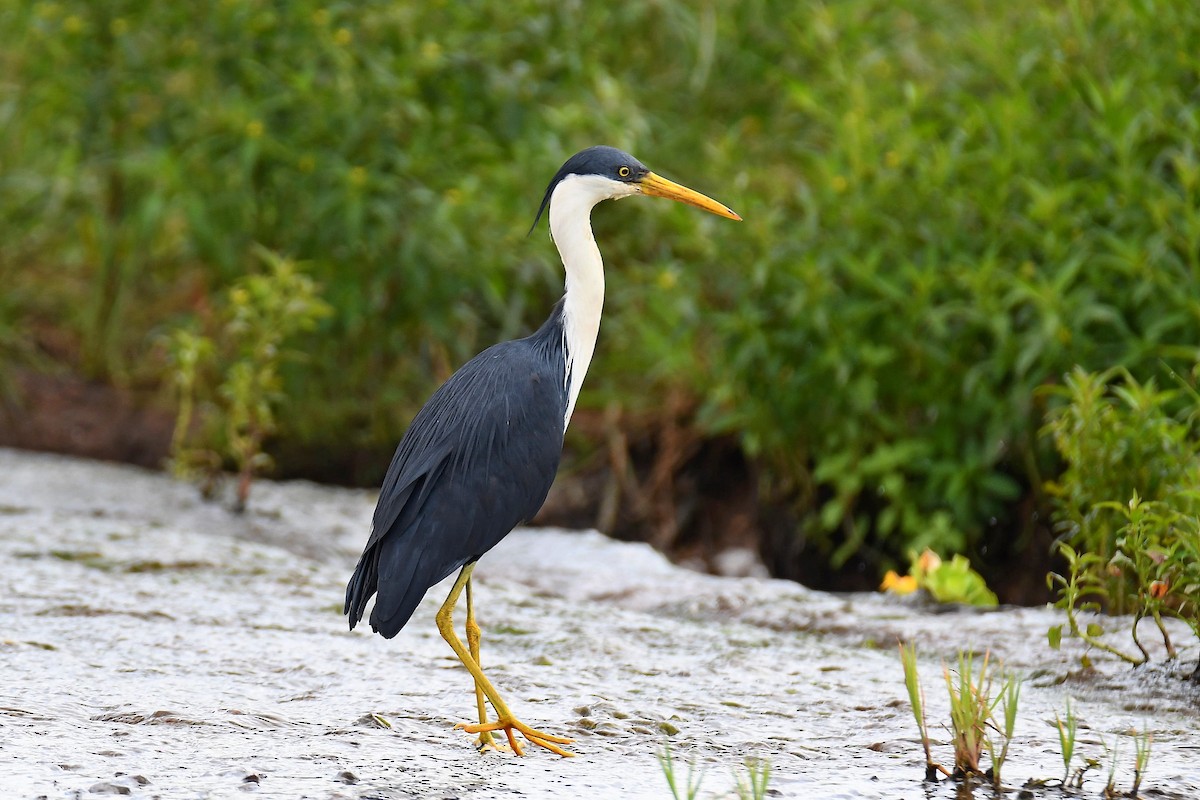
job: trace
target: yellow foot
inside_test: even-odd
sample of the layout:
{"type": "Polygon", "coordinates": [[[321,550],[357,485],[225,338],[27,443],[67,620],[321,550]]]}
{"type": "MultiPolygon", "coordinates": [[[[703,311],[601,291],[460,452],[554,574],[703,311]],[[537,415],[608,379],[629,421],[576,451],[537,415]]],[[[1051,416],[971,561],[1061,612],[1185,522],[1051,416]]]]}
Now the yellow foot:
{"type": "Polygon", "coordinates": [[[502,718],[494,722],[475,724],[459,723],[456,727],[468,733],[479,734],[486,734],[494,731],[503,730],[514,753],[520,756],[523,752],[514,734],[514,730],[521,733],[528,741],[551,751],[563,757],[573,757],[575,754],[556,745],[562,744],[568,744],[573,741],[568,738],[556,736],[536,730],[513,718],[506,719],[502,718]]]}
{"type": "Polygon", "coordinates": [[[503,753],[511,751],[510,747],[496,740],[491,732],[486,731],[481,733],[475,742],[476,749],[482,754],[490,751],[494,751],[503,753]]]}

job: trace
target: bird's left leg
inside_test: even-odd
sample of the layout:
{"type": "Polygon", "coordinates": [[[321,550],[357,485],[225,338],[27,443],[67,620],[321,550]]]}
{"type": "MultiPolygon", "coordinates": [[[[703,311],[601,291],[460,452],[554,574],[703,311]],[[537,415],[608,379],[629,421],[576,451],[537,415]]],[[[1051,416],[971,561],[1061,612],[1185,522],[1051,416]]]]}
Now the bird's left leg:
{"type": "MultiPolygon", "coordinates": [[[[468,576],[465,587],[467,609],[466,624],[466,633],[469,652],[476,663],[481,667],[480,652],[481,630],[476,622],[473,609],[472,578],[468,576]]],[[[482,731],[476,741],[476,747],[482,753],[489,750],[510,751],[509,747],[496,741],[491,731],[482,731]]],[[[481,725],[489,722],[483,687],[476,681],[475,690],[479,721],[481,725]]]]}
{"type": "Polygon", "coordinates": [[[513,732],[519,732],[531,742],[567,758],[574,755],[558,746],[572,742],[568,738],[551,735],[532,728],[515,718],[495,688],[455,632],[452,617],[453,609],[471,575],[475,564],[471,563],[464,567],[454,584],[446,600],[435,616],[440,633],[475,680],[497,713],[497,721],[474,725],[460,724],[456,727],[473,734],[503,730],[514,753],[521,756],[522,752],[513,732]]]}

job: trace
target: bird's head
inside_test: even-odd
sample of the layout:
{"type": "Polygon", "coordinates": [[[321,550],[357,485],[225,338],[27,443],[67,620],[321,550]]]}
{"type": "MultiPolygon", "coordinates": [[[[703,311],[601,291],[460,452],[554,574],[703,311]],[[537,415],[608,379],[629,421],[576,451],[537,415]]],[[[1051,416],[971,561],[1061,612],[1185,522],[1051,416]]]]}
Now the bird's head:
{"type": "Polygon", "coordinates": [[[654,173],[633,156],[615,148],[606,146],[593,146],[577,153],[565,162],[549,184],[531,230],[535,227],[550,203],[556,189],[567,180],[592,205],[606,199],[615,199],[637,194],[666,198],[689,204],[718,215],[735,220],[741,220],[740,216],[724,205],[700,193],[666,179],[654,173]]]}

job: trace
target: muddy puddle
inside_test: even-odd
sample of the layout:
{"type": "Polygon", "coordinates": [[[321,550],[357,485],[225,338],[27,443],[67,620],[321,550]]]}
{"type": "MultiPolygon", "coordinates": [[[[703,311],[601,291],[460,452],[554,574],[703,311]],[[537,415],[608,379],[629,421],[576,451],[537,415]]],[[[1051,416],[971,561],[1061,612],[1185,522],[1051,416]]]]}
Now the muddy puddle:
{"type": "MultiPolygon", "coordinates": [[[[1197,660],[1197,643],[1176,630],[1186,665],[1135,671],[1101,658],[1091,674],[1078,672],[1079,646],[1048,650],[1044,631],[1059,618],[1049,609],[934,612],[873,595],[833,596],[775,580],[714,578],[674,567],[645,546],[612,542],[594,533],[519,530],[484,559],[477,571],[485,669],[519,716],[531,725],[573,737],[578,757],[478,755],[454,723],[469,720],[474,701],[468,677],[436,633],[432,616],[445,591],[436,589],[396,640],[346,630],[340,607],[344,585],[365,538],[373,505],[371,494],[299,484],[258,484],[251,513],[238,519],[161,475],[112,465],[0,449],[0,796],[63,797],[493,798],[497,797],[670,798],[656,754],[669,741],[682,774],[690,761],[705,772],[700,797],[733,797],[734,774],[748,757],[770,762],[772,797],[929,799],[970,797],[951,784],[923,784],[922,759],[894,648],[898,636],[918,641],[937,757],[951,761],[940,661],[965,646],[987,649],[1026,678],[1007,774],[1011,786],[1063,773],[1054,718],[1070,699],[1080,721],[1079,754],[1102,761],[1075,796],[1099,798],[1109,770],[1102,743],[1118,743],[1116,784],[1126,790],[1133,780],[1133,732],[1153,732],[1153,754],[1141,794],[1147,798],[1200,798],[1200,690],[1180,677],[1197,660]]],[[[1048,787],[1024,796],[1061,797],[1048,787]]]]}

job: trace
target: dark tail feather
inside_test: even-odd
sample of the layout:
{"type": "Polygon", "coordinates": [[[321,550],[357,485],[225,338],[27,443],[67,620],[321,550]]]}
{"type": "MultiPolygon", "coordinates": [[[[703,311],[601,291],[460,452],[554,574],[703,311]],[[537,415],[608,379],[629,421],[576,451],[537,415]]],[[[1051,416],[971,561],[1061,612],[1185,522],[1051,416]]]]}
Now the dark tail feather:
{"type": "Polygon", "coordinates": [[[370,619],[372,630],[389,639],[394,638],[410,619],[426,593],[427,587],[413,584],[408,586],[398,600],[388,604],[381,604],[378,599],[372,613],[370,619]]]}
{"type": "Polygon", "coordinates": [[[413,554],[412,559],[396,558],[395,546],[389,546],[390,540],[384,539],[364,552],[347,586],[343,613],[349,615],[349,627],[352,631],[362,618],[366,605],[373,595],[377,597],[370,619],[371,629],[389,639],[394,638],[412,616],[428,588],[426,584],[412,580],[420,561],[419,554],[413,554]],[[381,592],[379,569],[381,557],[386,558],[388,564],[381,592]]]}
{"type": "Polygon", "coordinates": [[[347,586],[344,608],[343,613],[349,615],[349,629],[353,630],[361,619],[368,601],[376,593],[377,585],[378,551],[377,547],[373,547],[364,552],[347,586]]]}
{"type": "Polygon", "coordinates": [[[426,546],[430,537],[436,539],[436,531],[430,531],[425,540],[411,537],[385,537],[376,545],[372,574],[372,589],[379,590],[369,619],[372,630],[389,639],[395,637],[412,616],[430,585],[445,576],[431,573],[436,567],[426,563],[426,546]]]}

